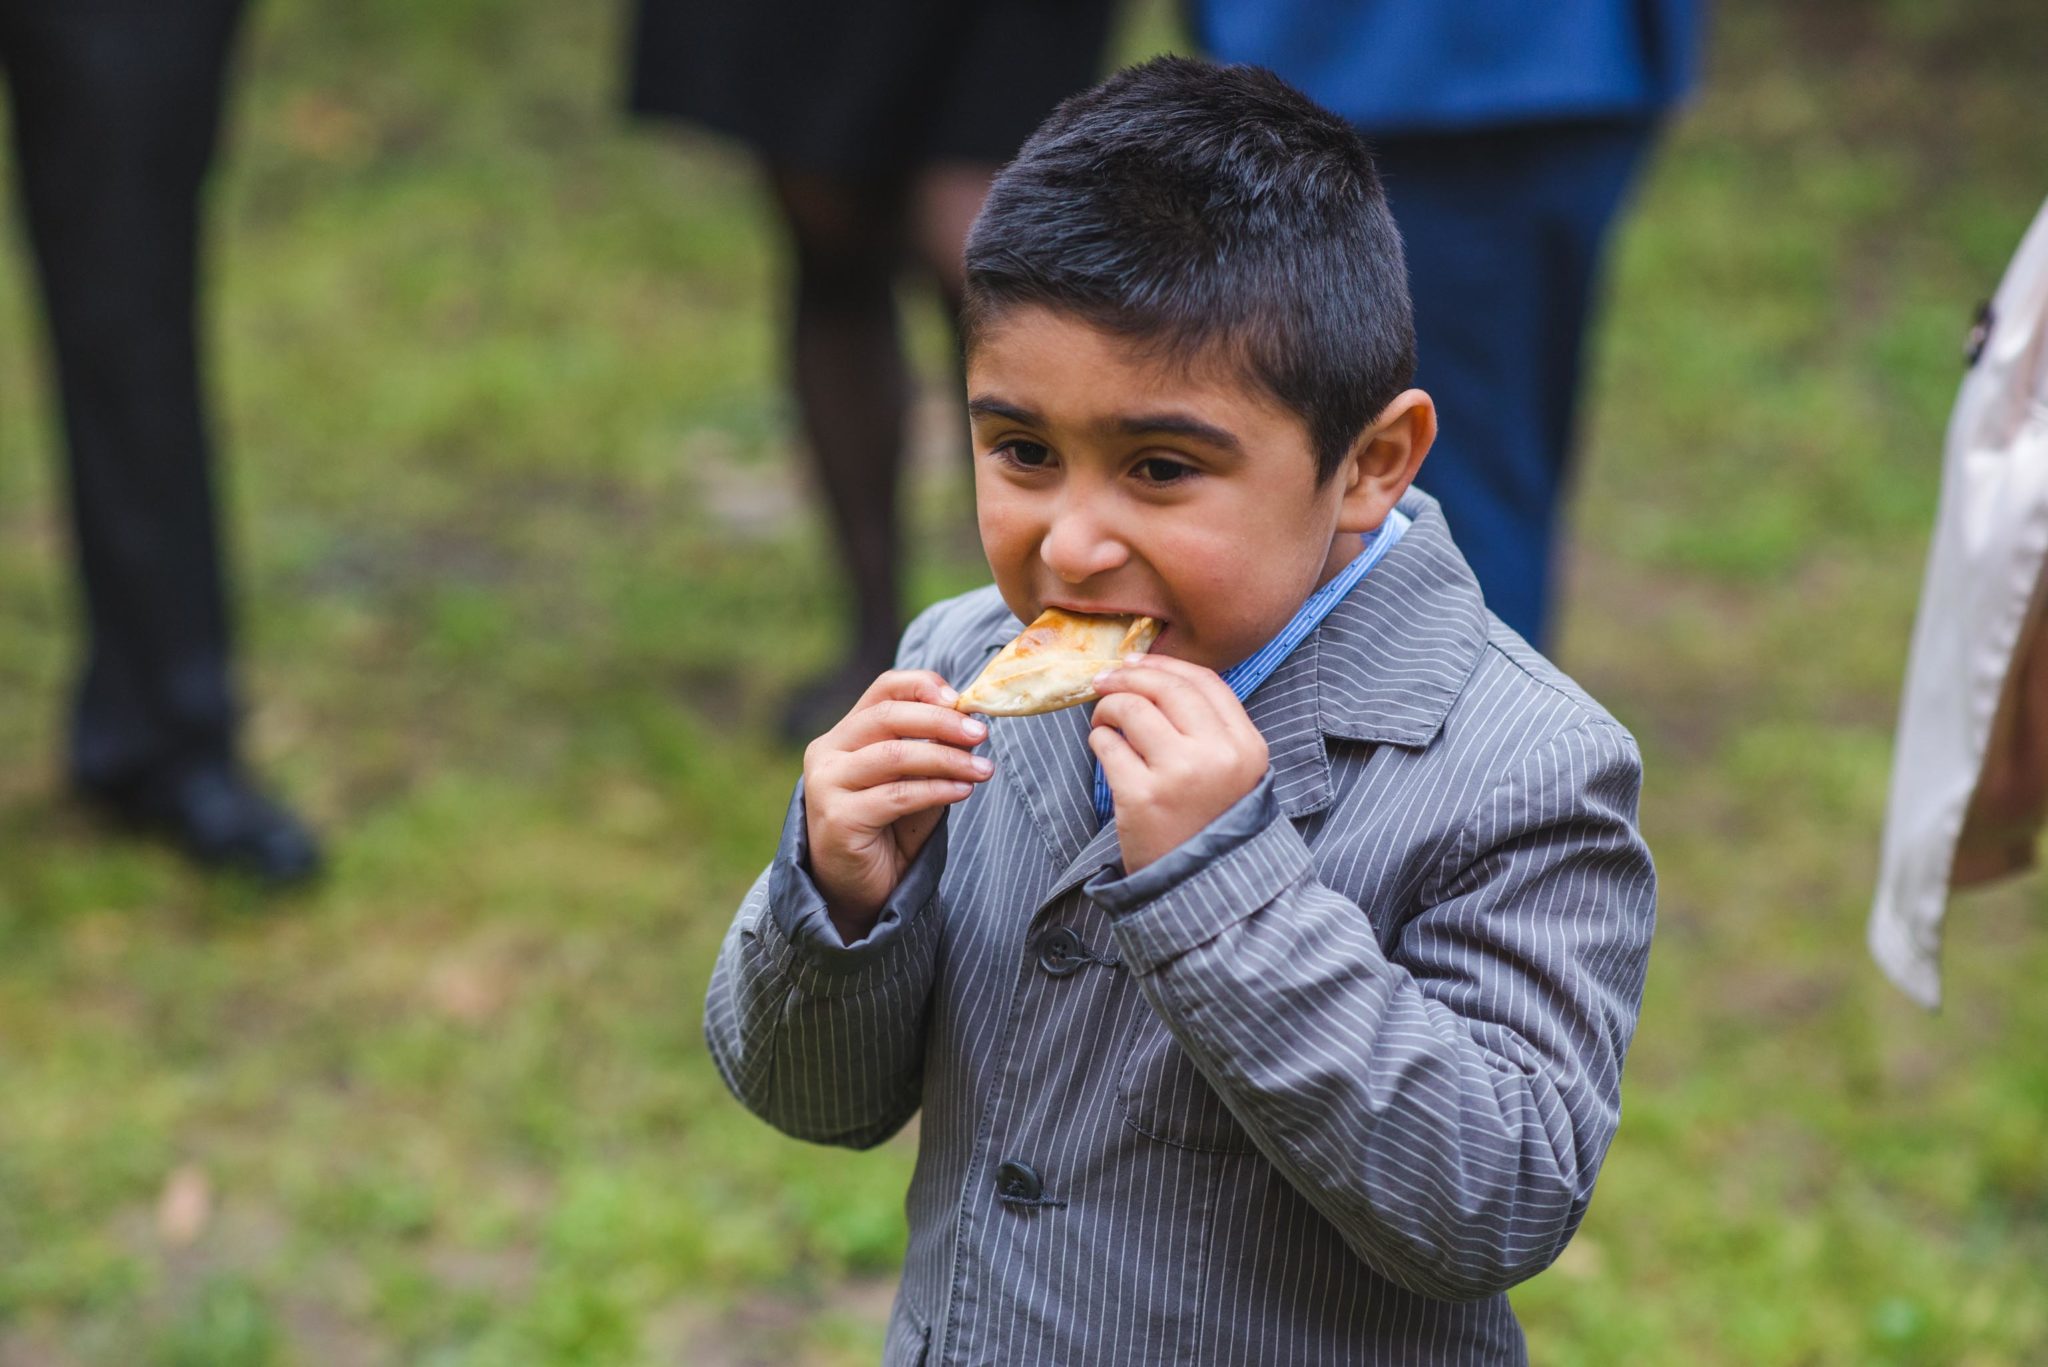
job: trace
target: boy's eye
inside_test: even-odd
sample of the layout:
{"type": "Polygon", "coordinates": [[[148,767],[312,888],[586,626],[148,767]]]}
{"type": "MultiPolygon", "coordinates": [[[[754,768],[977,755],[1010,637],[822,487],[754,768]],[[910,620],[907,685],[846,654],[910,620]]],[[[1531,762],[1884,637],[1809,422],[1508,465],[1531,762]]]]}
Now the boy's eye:
{"type": "Polygon", "coordinates": [[[1193,467],[1179,461],[1165,458],[1149,458],[1139,463],[1135,470],[1145,482],[1156,485],[1173,484],[1194,473],[1193,467]]]}
{"type": "Polygon", "coordinates": [[[1041,468],[1049,462],[1051,454],[1047,447],[1039,443],[1021,440],[1010,440],[994,448],[993,453],[1022,468],[1033,469],[1041,468]]]}

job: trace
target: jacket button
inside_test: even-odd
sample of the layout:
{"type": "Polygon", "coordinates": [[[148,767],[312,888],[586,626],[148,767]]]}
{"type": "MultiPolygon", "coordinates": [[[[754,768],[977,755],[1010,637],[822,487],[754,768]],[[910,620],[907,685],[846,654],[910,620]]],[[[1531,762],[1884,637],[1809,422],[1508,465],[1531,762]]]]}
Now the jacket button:
{"type": "Polygon", "coordinates": [[[1085,946],[1076,932],[1064,925],[1045,931],[1038,940],[1038,961],[1042,970],[1051,976],[1062,977],[1077,971],[1089,957],[1085,946]]]}
{"type": "Polygon", "coordinates": [[[1042,1181],[1034,1169],[1028,1165],[1014,1160],[1001,1163],[996,1172],[996,1186],[999,1195],[1007,1199],[1023,1201],[1035,1201],[1041,1198],[1043,1191],[1042,1181]]]}

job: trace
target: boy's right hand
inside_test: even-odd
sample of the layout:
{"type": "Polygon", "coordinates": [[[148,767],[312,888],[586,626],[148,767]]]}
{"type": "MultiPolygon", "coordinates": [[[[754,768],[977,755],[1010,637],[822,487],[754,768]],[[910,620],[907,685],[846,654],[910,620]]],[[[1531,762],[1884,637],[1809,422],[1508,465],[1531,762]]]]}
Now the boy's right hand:
{"type": "Polygon", "coordinates": [[[867,935],[886,900],[935,829],[946,806],[965,798],[994,771],[990,760],[967,752],[987,735],[987,724],[951,709],[958,695],[936,672],[899,670],[882,674],[841,721],[805,749],[804,791],[811,874],[843,939],[849,944],[867,935]]]}

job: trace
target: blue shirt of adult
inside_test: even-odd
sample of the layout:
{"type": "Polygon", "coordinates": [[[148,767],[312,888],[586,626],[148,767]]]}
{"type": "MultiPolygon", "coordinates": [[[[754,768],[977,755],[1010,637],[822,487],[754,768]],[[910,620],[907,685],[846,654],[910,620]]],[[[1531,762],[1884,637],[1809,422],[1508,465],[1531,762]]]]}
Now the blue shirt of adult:
{"type": "Polygon", "coordinates": [[[1266,66],[1331,111],[1374,134],[1450,131],[1524,122],[1648,117],[1678,101],[1694,81],[1703,0],[1190,0],[1198,42],[1216,59],[1266,66]]]}

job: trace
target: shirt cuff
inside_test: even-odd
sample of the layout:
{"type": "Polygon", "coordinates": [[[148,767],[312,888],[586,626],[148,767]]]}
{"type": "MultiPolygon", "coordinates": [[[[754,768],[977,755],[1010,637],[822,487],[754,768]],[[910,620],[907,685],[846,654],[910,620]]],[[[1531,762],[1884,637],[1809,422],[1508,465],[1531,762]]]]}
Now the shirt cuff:
{"type": "Polygon", "coordinates": [[[1100,872],[1085,885],[1085,892],[1109,912],[1123,963],[1132,973],[1149,974],[1263,908],[1295,884],[1313,876],[1313,860],[1305,842],[1279,809],[1269,774],[1259,786],[1178,847],[1133,874],[1119,877],[1114,869],[1100,872]]]}
{"type": "Polygon", "coordinates": [[[943,817],[884,904],[873,927],[850,945],[842,937],[809,870],[809,854],[803,784],[800,780],[793,795],[769,879],[768,915],[779,932],[780,945],[771,948],[771,954],[812,989],[832,993],[860,990],[886,975],[890,964],[912,937],[912,928],[936,897],[946,858],[948,822],[943,817]]]}

